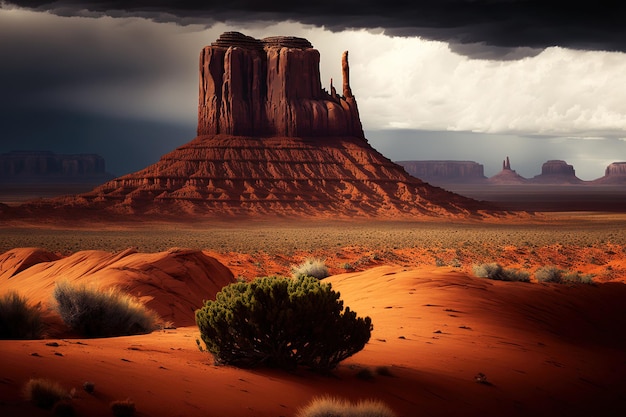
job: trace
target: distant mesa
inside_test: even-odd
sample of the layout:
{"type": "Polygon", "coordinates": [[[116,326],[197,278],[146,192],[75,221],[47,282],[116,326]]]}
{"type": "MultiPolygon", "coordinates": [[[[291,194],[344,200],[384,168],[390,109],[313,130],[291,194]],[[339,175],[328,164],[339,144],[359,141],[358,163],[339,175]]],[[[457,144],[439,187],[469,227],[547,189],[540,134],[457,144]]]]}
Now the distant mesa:
{"type": "Polygon", "coordinates": [[[12,151],[12,152],[0,154],[0,182],[19,182],[33,180],[55,182],[64,182],[76,180],[103,180],[112,179],[112,175],[106,172],[105,162],[104,158],[96,154],[78,154],[70,155],[58,154],[48,151],[12,151]]]}
{"type": "Polygon", "coordinates": [[[467,183],[482,183],[487,179],[484,174],[484,169],[483,165],[473,161],[443,160],[425,160],[421,161],[397,161],[396,163],[404,167],[409,174],[432,184],[467,183]]]}
{"type": "Polygon", "coordinates": [[[605,170],[605,174],[604,176],[593,181],[593,183],[598,184],[626,184],[626,162],[612,162],[605,170]]]}
{"type": "Polygon", "coordinates": [[[541,184],[580,184],[584,182],[577,177],[576,178],[574,167],[561,160],[549,160],[542,165],[542,170],[541,174],[536,176],[531,179],[531,182],[541,184]]]}
{"type": "Polygon", "coordinates": [[[511,169],[510,161],[508,155],[505,160],[503,160],[502,166],[502,170],[497,174],[489,178],[487,182],[494,185],[501,185],[520,184],[524,184],[528,182],[528,180],[518,174],[515,170],[511,169]]]}
{"type": "Polygon", "coordinates": [[[117,178],[79,196],[33,202],[21,206],[15,211],[33,217],[88,214],[106,219],[137,217],[179,220],[223,216],[256,216],[344,218],[361,218],[479,217],[504,215],[485,204],[430,185],[414,177],[371,147],[364,136],[355,97],[350,87],[348,53],[341,57],[342,78],[340,94],[331,82],[328,91],[322,88],[319,69],[320,55],[306,39],[294,37],[274,37],[258,40],[236,32],[227,32],[200,53],[200,75],[197,138],[165,155],[156,163],[140,171],[117,178]]]}

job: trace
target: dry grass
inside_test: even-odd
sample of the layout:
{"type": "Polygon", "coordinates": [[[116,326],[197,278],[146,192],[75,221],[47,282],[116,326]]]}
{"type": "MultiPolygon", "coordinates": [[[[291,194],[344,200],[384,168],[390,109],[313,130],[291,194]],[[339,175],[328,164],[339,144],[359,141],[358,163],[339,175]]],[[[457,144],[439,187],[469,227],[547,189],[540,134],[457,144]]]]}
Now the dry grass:
{"type": "Polygon", "coordinates": [[[69,393],[61,385],[54,381],[41,378],[33,378],[28,381],[24,387],[23,391],[24,397],[38,407],[46,409],[50,409],[58,402],[69,397],[69,393]]]}
{"type": "Polygon", "coordinates": [[[156,313],[148,309],[142,304],[129,295],[122,292],[118,289],[114,288],[103,290],[82,285],[73,285],[65,281],[57,282],[53,295],[57,302],[57,310],[65,323],[72,329],[87,337],[99,337],[116,336],[148,333],[156,329],[159,319],[156,313]]]}
{"type": "Polygon", "coordinates": [[[42,330],[41,313],[38,306],[32,306],[28,305],[27,299],[14,292],[10,292],[0,297],[0,339],[37,339],[41,337],[42,330]]]}
{"type": "Polygon", "coordinates": [[[295,417],[396,417],[395,413],[385,404],[376,400],[362,400],[355,403],[335,397],[326,396],[322,397],[314,398],[308,405],[298,411],[295,417]]]}

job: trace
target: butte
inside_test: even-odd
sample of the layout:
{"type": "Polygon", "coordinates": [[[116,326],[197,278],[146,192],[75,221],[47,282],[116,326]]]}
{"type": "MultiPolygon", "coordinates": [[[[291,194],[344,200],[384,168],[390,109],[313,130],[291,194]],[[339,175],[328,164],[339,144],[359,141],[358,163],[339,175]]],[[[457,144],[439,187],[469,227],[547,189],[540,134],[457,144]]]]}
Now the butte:
{"type": "Polygon", "coordinates": [[[371,147],[364,136],[355,97],[350,87],[348,53],[342,55],[342,93],[338,93],[331,80],[329,91],[322,88],[319,69],[320,53],[305,39],[294,37],[272,37],[259,40],[236,32],[227,32],[200,52],[197,138],[161,157],[158,162],[137,172],[114,179],[84,194],[30,202],[18,207],[2,207],[2,217],[63,218],[100,220],[137,219],[181,220],[207,218],[275,216],[289,218],[344,218],[421,219],[432,217],[457,218],[483,218],[498,214],[478,202],[430,185],[414,177],[371,147]]]}

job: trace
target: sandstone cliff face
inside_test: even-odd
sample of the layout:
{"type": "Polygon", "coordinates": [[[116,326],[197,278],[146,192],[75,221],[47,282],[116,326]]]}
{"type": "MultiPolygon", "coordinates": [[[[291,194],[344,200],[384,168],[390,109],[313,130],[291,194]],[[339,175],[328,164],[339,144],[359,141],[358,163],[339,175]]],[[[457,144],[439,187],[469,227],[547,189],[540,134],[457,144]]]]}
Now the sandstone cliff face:
{"type": "Polygon", "coordinates": [[[15,151],[0,155],[0,180],[10,181],[15,180],[45,177],[49,179],[75,178],[79,179],[83,178],[106,177],[105,162],[101,156],[94,154],[62,155],[44,151],[15,151]]]}
{"type": "Polygon", "coordinates": [[[448,161],[428,160],[426,161],[397,161],[398,164],[404,167],[409,174],[425,181],[437,184],[456,183],[464,183],[481,182],[485,180],[484,169],[483,165],[472,161],[448,161]]]}
{"type": "Polygon", "coordinates": [[[204,48],[200,55],[200,77],[198,123],[198,136],[219,134],[253,136],[309,137],[332,136],[347,136],[364,137],[357,106],[349,84],[349,68],[347,51],[342,58],[343,96],[337,95],[333,86],[330,94],[322,89],[319,70],[320,54],[306,39],[291,37],[275,37],[259,40],[234,32],[227,32],[211,45],[204,48]]]}
{"type": "Polygon", "coordinates": [[[530,180],[534,183],[551,184],[576,184],[584,182],[577,177],[576,178],[574,167],[561,160],[549,160],[542,165],[542,171],[540,175],[538,175],[530,180]]]}

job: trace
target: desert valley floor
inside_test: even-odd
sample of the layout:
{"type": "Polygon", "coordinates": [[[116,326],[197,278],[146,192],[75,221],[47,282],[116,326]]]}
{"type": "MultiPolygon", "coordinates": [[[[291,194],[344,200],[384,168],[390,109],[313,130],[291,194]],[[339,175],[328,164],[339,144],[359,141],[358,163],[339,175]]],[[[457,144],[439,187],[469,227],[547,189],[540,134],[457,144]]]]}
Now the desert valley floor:
{"type": "Polygon", "coordinates": [[[126,224],[77,227],[13,223],[0,226],[0,294],[15,288],[47,309],[48,334],[44,340],[0,341],[0,415],[5,416],[47,416],[51,411],[38,409],[22,398],[21,389],[30,377],[50,378],[75,391],[73,402],[79,416],[108,416],[110,401],[133,399],[139,416],[291,416],[315,397],[328,394],[353,400],[373,398],[387,403],[398,416],[617,416],[626,414],[626,213],[579,212],[575,213],[542,213],[518,220],[401,222],[285,221],[210,222],[175,224],[126,224]],[[205,294],[188,295],[179,287],[206,288],[197,271],[205,270],[215,291],[232,280],[271,275],[288,275],[291,266],[308,257],[324,258],[333,276],[326,279],[354,312],[371,317],[375,328],[365,349],[340,364],[331,376],[318,375],[303,369],[291,373],[268,369],[245,370],[214,364],[210,355],[197,349],[198,328],[193,324],[193,300],[205,294]],[[123,287],[173,322],[173,326],[147,335],[99,339],[79,339],[66,332],[50,310],[53,282],[61,277],[123,287]],[[546,264],[594,276],[595,285],[528,283],[494,281],[473,276],[472,265],[490,262],[531,272],[546,264]],[[86,380],[95,383],[95,394],[87,394],[81,387],[86,380]],[[485,374],[488,383],[477,383],[476,375],[485,374]]]}

